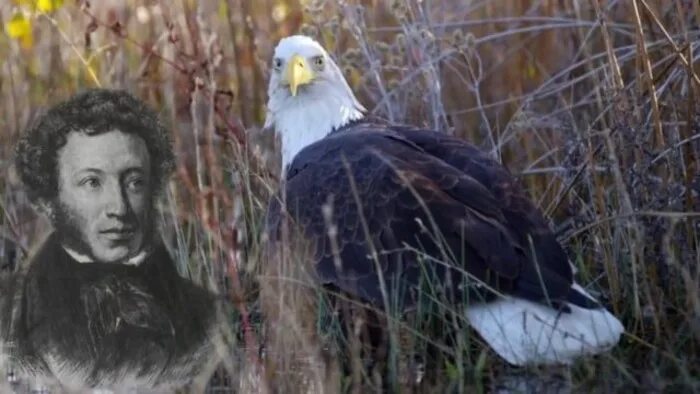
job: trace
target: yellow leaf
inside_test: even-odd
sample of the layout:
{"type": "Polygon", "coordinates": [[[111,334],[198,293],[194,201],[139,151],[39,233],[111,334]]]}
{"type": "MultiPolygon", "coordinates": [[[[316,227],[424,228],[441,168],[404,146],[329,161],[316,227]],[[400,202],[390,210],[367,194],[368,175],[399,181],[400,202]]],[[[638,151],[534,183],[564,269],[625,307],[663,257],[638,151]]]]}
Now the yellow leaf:
{"type": "Polygon", "coordinates": [[[223,19],[227,18],[228,12],[228,3],[225,1],[220,1],[219,4],[217,12],[219,17],[223,19]]]}
{"type": "Polygon", "coordinates": [[[271,12],[272,17],[275,22],[279,23],[283,22],[290,12],[290,10],[287,4],[283,3],[280,3],[272,7],[272,14],[271,12]]]}
{"type": "Polygon", "coordinates": [[[19,39],[20,41],[21,47],[25,48],[26,49],[32,48],[33,44],[33,35],[31,34],[27,34],[29,35],[24,36],[19,39]]]}
{"type": "Polygon", "coordinates": [[[27,36],[31,36],[31,24],[29,20],[20,12],[16,12],[12,17],[7,23],[5,27],[7,34],[11,37],[17,39],[26,39],[27,36]]]}
{"type": "Polygon", "coordinates": [[[534,79],[537,75],[537,70],[531,61],[527,66],[526,70],[527,74],[527,75],[530,79],[534,79]]]}
{"type": "Polygon", "coordinates": [[[57,9],[63,4],[63,0],[37,0],[37,8],[39,11],[46,12],[48,13],[57,9]]]}

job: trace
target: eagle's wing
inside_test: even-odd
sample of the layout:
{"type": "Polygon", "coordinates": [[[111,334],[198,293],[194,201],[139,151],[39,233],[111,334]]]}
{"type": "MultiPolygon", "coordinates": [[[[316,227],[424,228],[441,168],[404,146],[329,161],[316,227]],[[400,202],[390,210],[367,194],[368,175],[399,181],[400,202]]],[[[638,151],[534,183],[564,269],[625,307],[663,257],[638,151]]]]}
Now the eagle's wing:
{"type": "MultiPolygon", "coordinates": [[[[488,297],[493,295],[490,289],[534,299],[565,300],[571,284],[571,273],[566,258],[536,269],[526,233],[543,228],[537,223],[533,223],[512,199],[514,186],[505,170],[497,170],[493,162],[484,161],[482,156],[474,156],[472,161],[455,159],[473,149],[452,139],[442,140],[436,135],[426,139],[406,130],[393,130],[377,125],[364,124],[336,133],[304,149],[289,167],[284,187],[287,211],[306,236],[314,241],[316,272],[321,281],[371,302],[381,304],[384,300],[383,291],[399,293],[405,308],[416,301],[417,291],[426,275],[450,297],[488,297]],[[338,230],[329,233],[329,222],[338,230]]],[[[272,204],[267,221],[273,231],[279,227],[279,204],[272,204]]],[[[541,237],[536,234],[530,236],[533,249],[540,248],[541,237]]],[[[385,294],[395,301],[396,294],[385,294]]]]}
{"type": "Polygon", "coordinates": [[[531,299],[542,298],[542,282],[546,279],[548,295],[567,295],[574,302],[583,306],[594,306],[586,296],[582,298],[575,292],[571,292],[573,277],[572,267],[565,252],[553,233],[542,213],[527,196],[515,177],[503,166],[494,160],[481,150],[461,139],[441,133],[436,133],[409,127],[394,127],[396,131],[422,149],[452,166],[475,178],[493,194],[506,220],[506,225],[516,237],[518,243],[524,247],[528,256],[522,270],[516,287],[518,295],[531,299]]]}

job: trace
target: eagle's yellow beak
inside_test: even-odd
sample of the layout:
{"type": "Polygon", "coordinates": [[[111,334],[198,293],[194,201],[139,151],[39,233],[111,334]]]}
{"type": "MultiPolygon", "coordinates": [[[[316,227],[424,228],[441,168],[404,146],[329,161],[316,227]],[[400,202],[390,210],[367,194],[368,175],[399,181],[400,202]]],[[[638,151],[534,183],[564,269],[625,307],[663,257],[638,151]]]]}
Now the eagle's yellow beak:
{"type": "Polygon", "coordinates": [[[295,53],[289,61],[285,73],[285,79],[289,85],[292,96],[296,96],[297,92],[299,86],[310,83],[313,80],[314,76],[313,72],[306,61],[305,58],[295,53]]]}

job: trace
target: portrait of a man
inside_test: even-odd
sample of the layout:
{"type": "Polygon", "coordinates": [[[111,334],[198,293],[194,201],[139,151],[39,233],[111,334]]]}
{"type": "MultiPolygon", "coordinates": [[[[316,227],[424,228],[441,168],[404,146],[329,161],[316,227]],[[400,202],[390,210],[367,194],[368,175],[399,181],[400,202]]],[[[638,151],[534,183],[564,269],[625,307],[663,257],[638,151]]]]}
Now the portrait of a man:
{"type": "Polygon", "coordinates": [[[219,302],[213,293],[180,276],[172,259],[160,238],[155,219],[156,203],[175,165],[169,134],[153,112],[142,102],[124,91],[97,89],[80,93],[48,110],[23,135],[17,145],[15,165],[31,203],[50,220],[52,228],[14,275],[0,281],[0,339],[9,359],[17,368],[30,374],[50,377],[67,389],[82,387],[165,387],[184,383],[212,364],[212,340],[219,302]]]}

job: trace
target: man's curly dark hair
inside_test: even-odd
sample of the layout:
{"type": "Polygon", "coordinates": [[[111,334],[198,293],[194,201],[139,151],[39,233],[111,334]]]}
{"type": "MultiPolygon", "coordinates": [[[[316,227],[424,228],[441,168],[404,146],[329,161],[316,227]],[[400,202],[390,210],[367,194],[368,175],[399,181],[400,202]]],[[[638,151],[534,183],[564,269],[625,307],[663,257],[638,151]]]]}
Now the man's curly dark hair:
{"type": "Polygon", "coordinates": [[[90,89],[75,95],[66,101],[57,104],[36,120],[23,134],[16,147],[15,165],[24,184],[30,201],[35,202],[39,200],[52,201],[58,194],[58,151],[66,144],[68,133],[78,131],[92,136],[117,129],[123,132],[138,135],[144,140],[149,153],[154,183],[154,195],[159,194],[174,168],[175,162],[169,133],[159,120],[155,112],[143,102],[125,91],[105,89],[90,89]]]}

